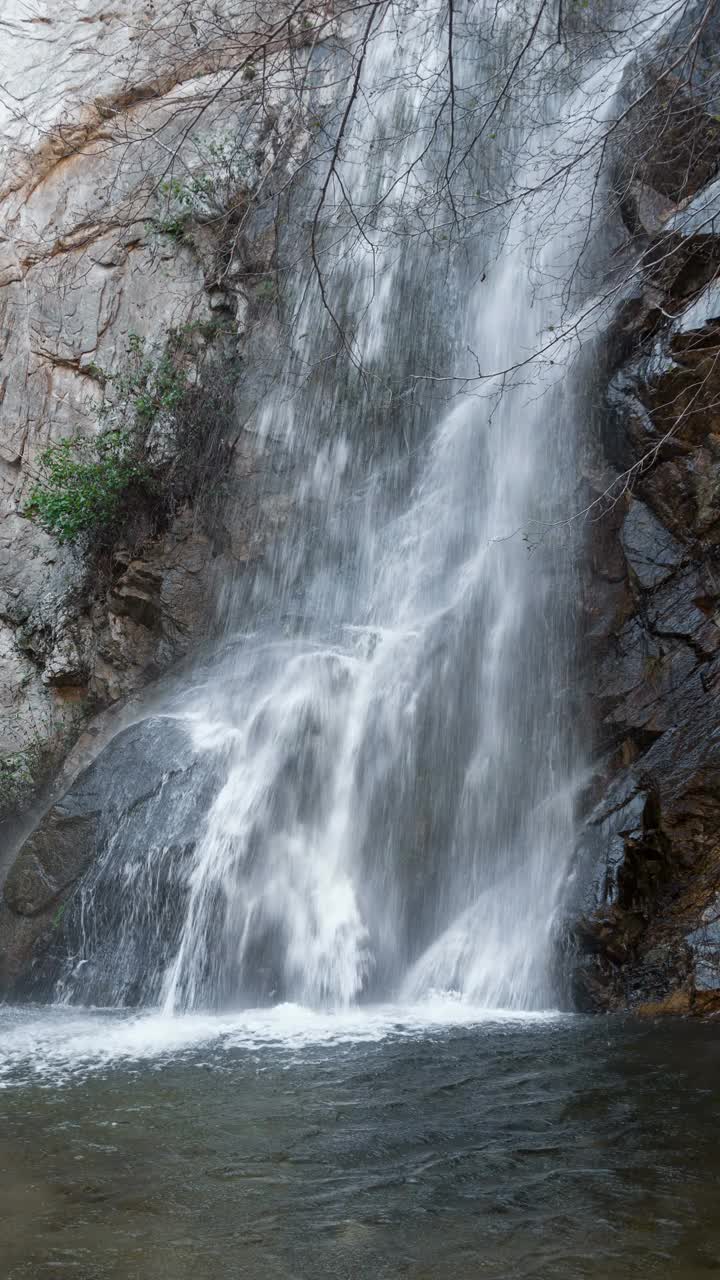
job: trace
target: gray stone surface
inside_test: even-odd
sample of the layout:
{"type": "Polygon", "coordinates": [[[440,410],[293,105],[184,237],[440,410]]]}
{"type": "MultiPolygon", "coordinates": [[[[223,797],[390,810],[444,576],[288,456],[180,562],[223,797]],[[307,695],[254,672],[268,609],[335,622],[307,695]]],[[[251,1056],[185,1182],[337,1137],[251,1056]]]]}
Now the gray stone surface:
{"type": "MultiPolygon", "coordinates": [[[[228,139],[241,140],[245,181],[265,182],[303,151],[304,135],[283,71],[283,51],[269,65],[267,91],[259,111],[250,80],[227,74],[248,52],[244,31],[279,16],[277,5],[221,0],[212,6],[138,0],[77,0],[68,6],[41,0],[6,0],[0,15],[0,219],[0,652],[0,822],[17,801],[17,788],[2,786],[3,762],[24,751],[39,775],[56,765],[89,717],[142,686],[201,639],[212,607],[216,551],[190,509],[182,509],[159,534],[153,527],[116,555],[101,581],[90,549],[64,547],[23,514],[42,450],[50,441],[96,432],[103,380],[124,370],[130,334],[139,335],[156,355],[171,328],[220,319],[236,355],[245,340],[252,289],[247,287],[246,253],[256,273],[269,265],[274,247],[271,201],[263,228],[226,227],[230,244],[219,254],[220,218],[203,225],[203,207],[192,205],[199,223],[186,238],[163,234],[158,226],[176,210],[162,184],[170,176],[184,183],[211,176],[217,192],[238,190],[239,176],[222,154],[228,139]],[[234,38],[217,38],[224,25],[234,38]]],[[[255,518],[252,549],[244,526],[229,531],[222,547],[228,561],[248,564],[262,552],[264,521],[255,518]]],[[[258,495],[271,468],[262,446],[250,442],[236,464],[225,458],[230,483],[252,470],[258,495]]],[[[267,525],[278,528],[277,512],[269,513],[267,525]]],[[[150,448],[163,452],[157,431],[150,448]]]]}
{"type": "Polygon", "coordinates": [[[590,813],[580,857],[595,887],[590,902],[581,903],[576,924],[575,995],[589,1008],[639,1008],[647,1012],[714,1014],[720,1007],[720,948],[712,905],[720,893],[720,463],[718,413],[720,333],[712,287],[720,242],[701,240],[659,241],[659,269],[649,266],[641,306],[624,318],[633,336],[631,356],[612,377],[611,409],[604,441],[608,459],[619,469],[635,466],[632,496],[622,498],[626,512],[600,528],[594,542],[587,628],[596,660],[588,679],[604,773],[595,807],[590,813]],[[617,583],[612,536],[623,550],[626,581],[617,583]]]}
{"type": "MultiPolygon", "coordinates": [[[[180,720],[159,716],[133,724],[116,735],[75,781],[67,793],[50,808],[23,844],[5,881],[0,899],[0,991],[12,991],[18,983],[26,987],[42,964],[49,945],[57,950],[67,905],[83,878],[95,872],[98,860],[108,849],[109,842],[124,829],[126,850],[151,856],[155,845],[146,827],[148,813],[163,819],[158,824],[164,832],[173,831],[173,820],[180,830],[182,850],[190,849],[198,834],[212,782],[200,772],[189,729],[180,720]]],[[[47,967],[53,973],[55,961],[47,967]]]]}
{"type": "Polygon", "coordinates": [[[683,547],[654,515],[646,505],[637,499],[633,499],[622,526],[620,537],[627,562],[642,587],[651,588],[666,580],[679,566],[683,558],[683,547]]]}

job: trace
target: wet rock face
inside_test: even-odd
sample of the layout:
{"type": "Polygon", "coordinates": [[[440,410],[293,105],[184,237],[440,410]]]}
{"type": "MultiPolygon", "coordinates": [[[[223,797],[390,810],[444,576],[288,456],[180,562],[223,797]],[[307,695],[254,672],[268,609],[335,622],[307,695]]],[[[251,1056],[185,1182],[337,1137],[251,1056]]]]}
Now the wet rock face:
{"type": "Polygon", "coordinates": [[[612,181],[622,218],[632,234],[657,234],[677,205],[692,198],[712,181],[720,168],[720,122],[717,86],[717,51],[720,40],[720,17],[714,5],[706,5],[700,0],[691,0],[672,13],[668,10],[660,44],[626,69],[623,86],[626,107],[611,140],[612,181]]]}
{"type": "MultiPolygon", "coordinates": [[[[88,943],[82,895],[92,895],[91,929],[96,936],[96,954],[105,946],[120,947],[111,964],[97,966],[107,972],[105,998],[113,1003],[116,982],[130,1003],[140,998],[161,966],[161,956],[173,941],[173,928],[186,891],[184,877],[213,793],[213,779],[193,749],[190,733],[179,720],[163,717],[142,721],[117,734],[27,838],[5,882],[0,899],[0,994],[48,994],[58,981],[71,979],[72,962],[88,943]],[[134,927],[124,932],[123,912],[131,911],[134,927]],[[146,864],[151,878],[145,884],[141,873],[146,864]],[[146,928],[143,911],[152,919],[153,929],[146,928]]],[[[87,958],[80,969],[79,993],[96,980],[95,966],[87,958]]]]}
{"type": "Polygon", "coordinates": [[[720,123],[712,112],[713,102],[704,102],[703,88],[696,70],[692,93],[688,92],[686,83],[678,75],[667,75],[660,79],[651,72],[634,87],[638,103],[629,110],[614,140],[617,158],[614,176],[622,216],[631,232],[657,233],[677,202],[693,196],[713,179],[720,165],[720,123]]]}
{"type": "Polygon", "coordinates": [[[645,504],[636,499],[632,499],[622,524],[620,537],[626,563],[641,589],[650,589],[667,580],[683,561],[683,547],[645,504]]]}
{"type": "Polygon", "coordinates": [[[622,475],[634,467],[593,532],[592,575],[588,593],[589,688],[597,714],[597,746],[603,762],[594,790],[580,855],[584,882],[592,885],[575,928],[574,998],[583,1008],[706,1013],[720,1010],[720,637],[720,327],[715,282],[719,242],[708,244],[705,234],[714,187],[695,198],[704,207],[702,244],[693,234],[694,202],[687,208],[679,262],[694,263],[691,273],[674,270],[653,285],[658,312],[628,311],[621,321],[634,335],[632,354],[613,374],[603,446],[606,460],[622,475]]]}

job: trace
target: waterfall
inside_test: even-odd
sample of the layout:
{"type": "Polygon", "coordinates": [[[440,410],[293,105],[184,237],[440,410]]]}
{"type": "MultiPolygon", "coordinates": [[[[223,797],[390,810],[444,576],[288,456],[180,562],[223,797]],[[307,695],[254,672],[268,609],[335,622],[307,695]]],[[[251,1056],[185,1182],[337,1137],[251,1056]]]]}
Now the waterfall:
{"type": "MultiPolygon", "coordinates": [[[[280,441],[293,459],[295,503],[289,524],[248,589],[229,582],[223,604],[231,644],[165,711],[190,731],[207,798],[197,839],[179,856],[186,816],[183,806],[157,802],[154,832],[119,826],[68,913],[69,947],[58,990],[70,1000],[128,1002],[144,967],[143,996],[173,1010],[290,1000],[321,1007],[450,991],[483,1006],[538,1010],[557,1002],[553,931],[573,849],[575,801],[585,762],[575,683],[578,576],[582,550],[579,471],[590,392],[582,355],[607,309],[595,300],[604,259],[604,205],[597,147],[633,46],[630,36],[571,57],[550,11],[540,17],[538,41],[523,53],[532,19],[518,4],[466,3],[455,14],[452,111],[447,107],[447,6],[436,0],[380,9],[365,52],[361,89],[327,194],[319,203],[328,152],[320,147],[302,189],[303,216],[281,230],[281,258],[292,261],[298,222],[317,222],[318,260],[288,274],[287,337],[271,393],[252,426],[258,439],[280,441]],[[517,58],[521,69],[505,97],[501,88],[517,58]],[[159,865],[175,887],[158,893],[159,865]],[[102,902],[108,927],[92,927],[102,902]]],[[[348,101],[347,63],[320,50],[316,93],[330,132],[348,101]]],[[[575,45],[583,49],[583,18],[575,16],[575,45]]],[[[635,15],[633,39],[640,39],[646,15],[635,15]]]]}

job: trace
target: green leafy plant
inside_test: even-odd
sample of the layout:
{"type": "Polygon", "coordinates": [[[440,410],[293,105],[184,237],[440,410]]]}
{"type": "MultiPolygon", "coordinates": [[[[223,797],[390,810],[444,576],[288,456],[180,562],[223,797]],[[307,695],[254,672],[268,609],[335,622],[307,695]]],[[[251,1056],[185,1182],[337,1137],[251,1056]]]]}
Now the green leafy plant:
{"type": "Polygon", "coordinates": [[[49,445],[40,456],[38,474],[23,512],[63,543],[72,543],[83,537],[95,539],[99,547],[132,528],[134,514],[149,513],[153,521],[161,520],[203,485],[214,456],[216,428],[230,413],[231,394],[227,377],[215,375],[214,389],[198,386],[198,371],[207,354],[207,346],[223,332],[216,319],[189,322],[168,332],[161,354],[148,353],[141,335],[129,335],[126,362],[117,374],[96,370],[105,397],[96,410],[100,428],[95,436],[69,436],[49,445]]]}
{"type": "Polygon", "coordinates": [[[62,543],[75,542],[80,536],[94,534],[115,524],[120,516],[128,490],[134,487],[149,488],[151,475],[140,459],[135,432],[109,428],[93,438],[75,437],[65,438],[47,447],[40,456],[39,476],[25,509],[25,514],[35,519],[62,543]]]}
{"type": "Polygon", "coordinates": [[[157,360],[147,355],[142,337],[131,333],[128,342],[128,358],[125,368],[117,375],[103,375],[103,383],[110,392],[98,409],[99,420],[108,424],[93,437],[69,436],[49,445],[40,456],[38,477],[24,510],[62,543],[72,543],[84,535],[96,535],[118,526],[130,493],[151,493],[154,481],[143,456],[147,433],[160,413],[175,413],[188,387],[188,373],[182,358],[187,341],[185,334],[171,333],[165,351],[157,360]]]}
{"type": "Polygon", "coordinates": [[[154,224],[149,224],[160,234],[166,236],[177,241],[182,241],[185,237],[187,226],[189,219],[189,213],[179,213],[181,214],[170,215],[164,219],[160,219],[154,224]]]}
{"type": "Polygon", "coordinates": [[[167,211],[164,217],[157,219],[154,224],[156,230],[161,234],[177,241],[182,241],[185,237],[190,219],[194,215],[207,214],[212,206],[215,181],[210,174],[200,174],[182,181],[176,177],[161,183],[160,190],[166,199],[167,211]]]}
{"type": "Polygon", "coordinates": [[[208,174],[200,174],[192,177],[184,182],[179,179],[174,178],[162,183],[160,189],[163,194],[175,200],[182,206],[193,206],[199,198],[211,195],[215,187],[215,180],[208,174]]]}
{"type": "Polygon", "coordinates": [[[168,332],[165,351],[158,359],[146,354],[144,341],[138,334],[130,333],[128,341],[128,359],[122,371],[114,375],[106,375],[105,381],[112,389],[112,396],[105,400],[98,410],[101,418],[116,417],[121,410],[124,417],[133,419],[137,427],[149,427],[161,411],[171,412],[177,408],[188,385],[187,371],[182,359],[194,330],[193,326],[186,325],[182,328],[168,332]]]}
{"type": "MultiPolygon", "coordinates": [[[[197,157],[200,165],[194,173],[188,169],[181,177],[173,176],[160,183],[159,192],[165,208],[150,224],[159,234],[181,241],[185,239],[193,221],[215,220],[243,207],[257,181],[257,167],[253,154],[237,142],[233,135],[228,134],[220,138],[200,140],[197,144],[197,157]]],[[[250,62],[244,70],[244,79],[252,79],[256,73],[250,62]]]]}

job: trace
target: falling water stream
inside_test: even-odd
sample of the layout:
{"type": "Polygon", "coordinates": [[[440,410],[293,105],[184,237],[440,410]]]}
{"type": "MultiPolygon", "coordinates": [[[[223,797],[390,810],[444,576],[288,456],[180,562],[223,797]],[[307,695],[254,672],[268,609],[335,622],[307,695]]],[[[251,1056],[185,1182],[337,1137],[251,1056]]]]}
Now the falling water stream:
{"type": "MultiPolygon", "coordinates": [[[[568,537],[530,555],[520,533],[572,505],[582,409],[562,359],[530,378],[522,370],[460,390],[453,382],[435,421],[413,425],[419,459],[384,467],[366,454],[364,404],[349,407],[326,393],[297,405],[288,424],[288,377],[265,409],[262,430],[297,435],[300,483],[326,505],[324,537],[301,596],[299,633],[289,642],[261,632],[192,710],[197,738],[222,739],[225,775],[195,856],[178,952],[162,983],[166,1008],[204,1006],[220,986],[225,999],[251,986],[260,968],[271,985],[254,993],[337,1007],[364,998],[419,998],[441,988],[489,1007],[541,1008],[553,1003],[551,940],[553,913],[572,848],[573,783],[581,770],[571,711],[573,548],[568,537]]],[[[556,195],[520,198],[514,211],[489,217],[452,264],[442,252],[443,231],[399,247],[390,227],[347,248],[344,205],[325,229],[342,247],[328,258],[329,292],[353,326],[352,355],[379,380],[392,369],[398,347],[420,373],[440,334],[458,364],[490,371],[522,366],[571,304],[557,283],[578,260],[572,230],[585,210],[586,185],[578,174],[566,191],[563,218],[556,217],[556,195]]],[[[412,10],[399,37],[392,12],[367,49],[366,85],[371,104],[346,152],[340,180],[353,210],[368,211],[401,174],[410,171],[420,192],[434,184],[445,138],[429,144],[437,104],[426,88],[447,56],[438,42],[443,5],[412,10]]],[[[538,185],[567,148],[573,104],[551,95],[529,133],[510,114],[502,144],[477,167],[477,182],[495,187],[511,155],[516,189],[538,185]]],[[[303,300],[298,331],[316,335],[311,367],[332,335],[320,292],[312,287],[303,300]]],[[[478,69],[469,34],[455,55],[458,108],[478,88],[478,69]]],[[[295,546],[289,572],[282,544],[269,592],[281,609],[295,588],[295,546]]],[[[511,12],[500,16],[491,58],[509,56],[511,12]]],[[[536,114],[545,77],[542,71],[525,89],[536,114]]],[[[437,228],[449,224],[450,208],[441,199],[434,212],[437,228]]],[[[466,29],[477,32],[483,10],[470,8],[466,29]]],[[[388,412],[387,433],[399,430],[388,412]]],[[[605,75],[597,97],[608,97],[605,75]]]]}
{"type": "MultiPolygon", "coordinates": [[[[692,1067],[660,1033],[556,1012],[564,1004],[555,935],[573,854],[575,801],[587,765],[576,689],[576,604],[582,553],[579,474],[590,414],[592,345],[602,337],[611,236],[598,148],[635,51],[660,21],[652,6],[615,6],[611,38],[590,37],[578,10],[571,57],[549,8],[517,80],[474,137],[528,36],[515,6],[469,1],[455,12],[452,113],[446,111],[447,5],[425,1],[378,10],[335,178],[318,206],[328,152],[308,166],[296,209],[279,228],[281,261],[296,262],[297,234],[317,213],[317,262],[291,271],[283,287],[287,337],[274,354],[273,387],[247,431],[292,461],[291,514],[260,567],[222,587],[223,642],[138,730],[138,770],[151,756],[161,779],[140,810],[122,767],[109,784],[98,858],[71,901],[31,995],[51,1005],[0,1010],[0,1087],[8,1100],[0,1193],[16,1207],[1,1232],[9,1280],[216,1277],[465,1277],[698,1276],[720,1266],[720,1241],[709,1210],[720,1169],[704,1146],[702,1111],[718,1053],[700,1028],[692,1067]],[[692,1182],[696,1158],[705,1170],[690,1207],[674,1199],[673,1186],[692,1182]],[[671,1098],[687,1094],[681,1143],[671,1098]],[[460,156],[463,182],[445,180],[460,156]]],[[[344,107],[349,68],[341,52],[318,50],[317,103],[330,133],[344,107]]]]}
{"type": "MultiPolygon", "coordinates": [[[[323,216],[317,262],[289,286],[293,333],[255,427],[258,439],[280,443],[293,459],[295,514],[240,602],[226,590],[228,626],[257,619],[250,634],[166,710],[192,733],[208,808],[192,850],[168,874],[176,883],[173,919],[152,914],[159,858],[182,845],[187,806],[148,805],[144,831],[133,816],[115,826],[64,923],[68,951],[55,993],[75,1003],[159,1003],[168,1012],[290,1000],[313,1007],[345,1007],[359,1001],[418,1000],[443,990],[490,1009],[543,1009],[558,1004],[552,931],[573,847],[573,807],[584,764],[574,689],[574,624],[579,546],[571,516],[579,504],[578,458],[584,444],[587,406],[576,339],[592,336],[587,311],[603,220],[593,216],[598,144],[631,46],[579,69],[547,26],[545,57],[533,56],[512,101],[499,103],[496,125],[476,144],[472,134],[519,46],[516,10],[472,4],[456,18],[454,136],[437,125],[445,5],[430,0],[403,13],[389,5],[366,47],[362,94],[323,216]],[[440,180],[465,155],[462,208],[440,180]]],[[[318,204],[313,180],[304,194],[306,219],[318,204]]]]}

